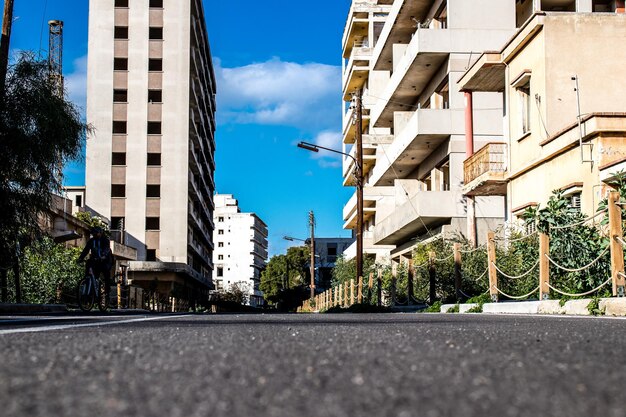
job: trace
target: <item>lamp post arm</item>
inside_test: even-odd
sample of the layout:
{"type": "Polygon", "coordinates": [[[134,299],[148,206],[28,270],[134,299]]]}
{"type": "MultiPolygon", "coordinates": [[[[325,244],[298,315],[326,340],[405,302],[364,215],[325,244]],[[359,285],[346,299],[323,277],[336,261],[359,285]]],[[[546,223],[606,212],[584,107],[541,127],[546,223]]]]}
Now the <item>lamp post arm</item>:
{"type": "MultiPolygon", "coordinates": [[[[352,159],[355,164],[356,170],[357,168],[357,173],[360,174],[361,170],[361,166],[360,165],[355,157],[347,153],[315,144],[310,143],[306,142],[300,142],[300,144],[305,145],[305,149],[313,148],[311,149],[317,148],[325,150],[331,152],[339,154],[344,155],[352,159]]],[[[360,175],[356,175],[355,176],[358,182],[360,178],[360,175]]]]}

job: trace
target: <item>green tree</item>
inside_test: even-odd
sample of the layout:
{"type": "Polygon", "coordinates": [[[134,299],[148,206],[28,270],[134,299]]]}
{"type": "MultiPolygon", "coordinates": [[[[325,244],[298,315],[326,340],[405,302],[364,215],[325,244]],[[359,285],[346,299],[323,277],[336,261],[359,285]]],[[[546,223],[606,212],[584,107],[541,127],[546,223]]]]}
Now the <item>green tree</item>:
{"type": "MultiPolygon", "coordinates": [[[[62,184],[62,167],[67,161],[79,159],[87,127],[81,120],[77,107],[62,96],[55,94],[55,84],[50,80],[47,62],[36,60],[32,54],[23,53],[9,69],[7,74],[5,95],[0,106],[0,266],[5,270],[16,263],[22,248],[34,236],[40,235],[39,215],[51,206],[51,193],[60,191],[62,184]]],[[[6,271],[1,278],[6,281],[6,271]]]]}
{"type": "MultiPolygon", "coordinates": [[[[84,274],[83,266],[76,262],[81,252],[80,248],[69,248],[55,242],[50,237],[44,237],[32,243],[25,249],[20,261],[21,276],[24,302],[33,303],[73,302],[78,282],[84,274]]],[[[12,290],[9,300],[15,302],[15,294],[12,290]]],[[[10,273],[11,281],[14,277],[10,273]]]]}
{"type": "Polygon", "coordinates": [[[90,213],[85,211],[81,211],[76,213],[75,217],[87,224],[92,229],[98,227],[102,229],[107,236],[109,233],[109,228],[107,223],[100,217],[94,216],[90,213]]]}
{"type": "Polygon", "coordinates": [[[309,276],[309,270],[310,254],[309,247],[290,247],[285,255],[276,255],[271,258],[261,276],[260,290],[263,291],[265,299],[271,302],[276,303],[284,300],[288,290],[307,287],[310,283],[309,276]]]}

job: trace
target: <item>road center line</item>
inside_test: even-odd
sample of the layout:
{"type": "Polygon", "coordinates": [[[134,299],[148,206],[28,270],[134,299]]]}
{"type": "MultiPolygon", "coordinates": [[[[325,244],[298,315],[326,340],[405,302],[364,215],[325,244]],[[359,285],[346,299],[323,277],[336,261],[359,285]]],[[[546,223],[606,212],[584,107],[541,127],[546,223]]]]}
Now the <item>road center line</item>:
{"type": "Polygon", "coordinates": [[[24,333],[37,332],[41,332],[70,329],[86,327],[96,327],[120,324],[134,323],[148,321],[164,319],[174,317],[173,315],[166,315],[168,316],[148,317],[115,321],[111,321],[87,323],[63,325],[59,325],[39,327],[25,328],[14,329],[0,330],[0,336],[2,335],[24,333]]]}

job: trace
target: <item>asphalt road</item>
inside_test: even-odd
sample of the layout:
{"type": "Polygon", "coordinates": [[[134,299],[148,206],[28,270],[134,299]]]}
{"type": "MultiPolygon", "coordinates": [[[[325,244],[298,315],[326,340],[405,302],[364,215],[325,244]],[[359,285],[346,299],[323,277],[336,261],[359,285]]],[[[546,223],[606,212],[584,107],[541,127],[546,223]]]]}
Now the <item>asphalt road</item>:
{"type": "Polygon", "coordinates": [[[317,416],[549,416],[622,417],[626,415],[626,320],[590,318],[405,314],[383,315],[221,315],[69,317],[18,322],[0,317],[0,416],[170,416],[174,417],[237,416],[277,416],[294,417],[317,416]]]}

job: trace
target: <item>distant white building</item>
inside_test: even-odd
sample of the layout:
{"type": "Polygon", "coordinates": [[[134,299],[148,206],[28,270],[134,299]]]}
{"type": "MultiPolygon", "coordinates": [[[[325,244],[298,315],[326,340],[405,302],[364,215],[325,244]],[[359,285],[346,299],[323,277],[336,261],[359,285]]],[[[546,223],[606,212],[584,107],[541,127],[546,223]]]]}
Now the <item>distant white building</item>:
{"type": "Polygon", "coordinates": [[[317,274],[316,275],[316,287],[320,289],[328,289],[331,287],[332,275],[332,271],[335,266],[338,257],[342,256],[346,257],[345,252],[349,250],[352,247],[355,240],[354,238],[321,238],[315,237],[315,253],[317,274]]]}
{"type": "Polygon", "coordinates": [[[213,239],[215,243],[215,247],[213,260],[215,267],[215,283],[217,289],[228,290],[231,286],[236,284],[245,289],[249,297],[249,304],[255,306],[263,304],[263,294],[259,289],[261,273],[265,266],[268,255],[267,226],[255,213],[242,213],[234,196],[230,194],[216,194],[214,198],[215,204],[214,219],[215,227],[213,239]]]}

